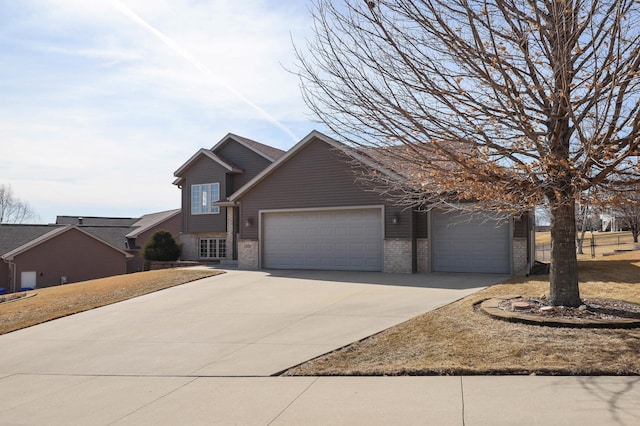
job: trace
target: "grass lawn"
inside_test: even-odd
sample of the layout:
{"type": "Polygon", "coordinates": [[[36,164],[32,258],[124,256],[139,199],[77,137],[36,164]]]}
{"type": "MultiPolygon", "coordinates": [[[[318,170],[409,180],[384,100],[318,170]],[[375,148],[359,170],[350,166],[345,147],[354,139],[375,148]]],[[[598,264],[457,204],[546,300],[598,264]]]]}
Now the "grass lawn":
{"type": "Polygon", "coordinates": [[[0,304],[0,334],[6,333],[37,324],[139,296],[221,273],[223,271],[186,269],[167,269],[116,276],[88,281],[40,289],[28,292],[28,294],[35,293],[35,296],[0,304]]]}
{"type": "MultiPolygon", "coordinates": [[[[510,323],[491,318],[473,309],[474,304],[489,297],[509,295],[536,296],[549,293],[548,275],[514,278],[431,312],[417,317],[362,341],[303,364],[288,371],[286,375],[394,375],[509,374],[588,375],[640,375],[640,329],[617,330],[613,329],[579,329],[557,328],[510,323]]],[[[580,261],[580,296],[619,299],[640,304],[640,251],[580,261]]]]}
{"type": "MultiPolygon", "coordinates": [[[[585,240],[585,247],[587,247],[592,237],[594,238],[597,245],[612,245],[629,243],[633,243],[633,237],[631,231],[608,232],[610,231],[602,232],[596,232],[586,231],[584,236],[585,240]]],[[[551,240],[550,232],[536,232],[535,236],[536,244],[550,244],[551,240]]],[[[576,234],[579,238],[581,235],[581,231],[576,234]]]]}
{"type": "MultiPolygon", "coordinates": [[[[617,249],[630,249],[634,248],[633,238],[632,233],[628,231],[614,232],[595,232],[587,231],[584,236],[583,247],[583,254],[577,256],[581,260],[591,259],[591,247],[590,247],[592,236],[594,239],[596,256],[599,257],[605,253],[610,253],[617,249]]],[[[539,252],[544,246],[547,253],[546,261],[548,261],[548,253],[551,241],[550,232],[535,232],[535,242],[539,252]]],[[[580,232],[577,237],[581,236],[580,232]]]]}

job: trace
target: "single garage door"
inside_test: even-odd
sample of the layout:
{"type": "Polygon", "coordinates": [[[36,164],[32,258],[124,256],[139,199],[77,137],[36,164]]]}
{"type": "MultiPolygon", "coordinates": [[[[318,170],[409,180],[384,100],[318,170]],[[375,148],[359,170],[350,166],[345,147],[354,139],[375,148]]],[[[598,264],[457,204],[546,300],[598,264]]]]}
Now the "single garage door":
{"type": "Polygon", "coordinates": [[[506,273],[510,273],[509,238],[509,225],[506,221],[498,222],[455,212],[449,213],[434,212],[432,223],[432,229],[433,241],[432,245],[433,253],[432,258],[434,271],[439,272],[506,273]]]}
{"type": "Polygon", "coordinates": [[[263,213],[262,221],[263,237],[263,267],[277,269],[312,269],[337,270],[381,271],[383,247],[381,209],[348,209],[344,210],[328,210],[263,213]]]}

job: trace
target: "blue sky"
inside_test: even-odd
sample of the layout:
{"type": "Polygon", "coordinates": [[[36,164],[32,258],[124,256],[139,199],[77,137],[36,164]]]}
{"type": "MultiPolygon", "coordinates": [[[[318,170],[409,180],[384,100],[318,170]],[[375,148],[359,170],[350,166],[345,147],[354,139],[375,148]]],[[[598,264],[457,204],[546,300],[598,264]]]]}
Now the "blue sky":
{"type": "Polygon", "coordinates": [[[287,150],[313,129],[323,130],[310,116],[301,96],[297,77],[286,70],[295,64],[292,41],[301,47],[311,35],[311,18],[304,0],[0,0],[0,183],[12,185],[14,194],[30,204],[44,223],[53,222],[56,215],[111,216],[131,217],[179,207],[179,190],[171,184],[174,171],[200,147],[211,147],[230,131],[287,150]]]}

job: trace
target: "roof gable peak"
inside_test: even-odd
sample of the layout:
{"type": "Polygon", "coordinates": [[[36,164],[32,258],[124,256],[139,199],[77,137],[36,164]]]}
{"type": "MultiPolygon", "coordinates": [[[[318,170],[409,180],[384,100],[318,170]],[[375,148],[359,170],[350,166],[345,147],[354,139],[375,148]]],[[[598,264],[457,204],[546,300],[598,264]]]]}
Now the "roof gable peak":
{"type": "Polygon", "coordinates": [[[268,160],[274,162],[285,154],[285,151],[279,149],[233,133],[229,133],[224,137],[215,145],[211,149],[212,152],[216,152],[223,146],[231,141],[235,142],[254,152],[268,160]]]}
{"type": "Polygon", "coordinates": [[[188,160],[178,169],[174,172],[174,176],[181,177],[188,168],[194,163],[202,156],[204,156],[212,160],[220,165],[224,168],[231,173],[241,173],[242,170],[223,159],[210,150],[203,148],[201,148],[188,160]]]}

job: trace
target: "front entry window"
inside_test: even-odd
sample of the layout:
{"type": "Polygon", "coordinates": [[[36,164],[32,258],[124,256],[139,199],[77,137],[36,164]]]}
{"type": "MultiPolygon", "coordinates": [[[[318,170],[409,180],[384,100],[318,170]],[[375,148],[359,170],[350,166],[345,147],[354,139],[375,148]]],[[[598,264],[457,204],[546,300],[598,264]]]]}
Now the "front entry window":
{"type": "Polygon", "coordinates": [[[204,238],[200,240],[200,244],[199,257],[202,259],[222,259],[226,258],[226,239],[222,238],[204,238]]]}

